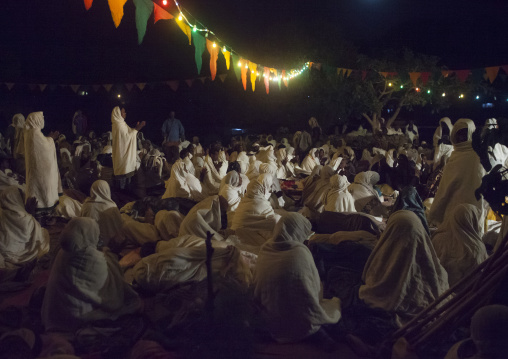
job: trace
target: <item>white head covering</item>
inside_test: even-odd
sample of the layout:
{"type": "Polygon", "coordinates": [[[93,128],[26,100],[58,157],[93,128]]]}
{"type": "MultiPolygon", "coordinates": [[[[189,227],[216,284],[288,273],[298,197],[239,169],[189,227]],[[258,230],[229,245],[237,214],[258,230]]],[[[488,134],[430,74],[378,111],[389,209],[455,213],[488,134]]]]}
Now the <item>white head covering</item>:
{"type": "Polygon", "coordinates": [[[111,117],[112,125],[113,142],[112,147],[112,155],[114,172],[115,176],[125,175],[135,171],[136,167],[137,151],[137,130],[129,127],[125,122],[124,118],[122,117],[120,108],[118,106],[113,109],[111,117]]]}
{"type": "Polygon", "coordinates": [[[228,202],[229,207],[228,208],[229,211],[235,211],[239,204],[241,199],[240,194],[240,175],[235,171],[230,171],[225,177],[220,189],[219,195],[225,198],[228,202]]]}
{"type": "Polygon", "coordinates": [[[90,197],[87,198],[84,203],[81,210],[81,217],[90,217],[98,221],[100,217],[100,213],[108,209],[113,207],[117,207],[116,203],[111,199],[111,191],[109,185],[106,181],[102,180],[96,180],[92,185],[90,191],[90,197]]]}
{"type": "Polygon", "coordinates": [[[162,197],[163,199],[168,198],[176,197],[181,198],[190,198],[191,196],[189,187],[186,180],[187,172],[185,167],[185,163],[181,161],[176,161],[173,165],[171,169],[171,175],[167,182],[166,187],[166,191],[162,197]]]}
{"type": "Polygon", "coordinates": [[[462,129],[467,128],[468,132],[467,137],[467,141],[465,142],[471,142],[472,140],[472,136],[476,128],[474,123],[471,119],[461,118],[455,123],[451,132],[450,138],[451,142],[454,146],[460,145],[457,141],[456,136],[457,132],[462,129]]]}
{"type": "Polygon", "coordinates": [[[366,263],[362,277],[365,284],[360,287],[359,296],[366,304],[373,308],[380,308],[397,314],[403,323],[424,309],[448,289],[448,280],[446,271],[441,265],[428,236],[421,222],[413,212],[402,210],[394,213],[389,217],[387,226],[380,239],[366,263]]]}
{"type": "Polygon", "coordinates": [[[181,224],[179,232],[179,236],[187,235],[188,234],[197,236],[206,240],[206,235],[208,231],[214,234],[214,240],[225,240],[218,232],[221,228],[222,224],[221,219],[221,210],[219,196],[211,196],[195,205],[189,212],[181,224]]]}

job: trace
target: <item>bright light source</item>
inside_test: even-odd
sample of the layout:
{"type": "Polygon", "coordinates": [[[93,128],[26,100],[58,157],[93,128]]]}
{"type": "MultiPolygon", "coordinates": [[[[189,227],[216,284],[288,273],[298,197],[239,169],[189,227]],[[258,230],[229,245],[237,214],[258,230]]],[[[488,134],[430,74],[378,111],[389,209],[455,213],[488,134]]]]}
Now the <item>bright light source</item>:
{"type": "Polygon", "coordinates": [[[251,73],[254,74],[254,72],[255,71],[251,70],[251,73]]]}
{"type": "Polygon", "coordinates": [[[404,86],[402,85],[400,85],[401,90],[404,86]]]}
{"type": "Polygon", "coordinates": [[[417,91],[415,92],[420,92],[420,88],[417,87],[415,90],[417,91]]]}
{"type": "Polygon", "coordinates": [[[479,100],[480,98],[480,96],[478,94],[476,97],[476,100],[479,100]]]}
{"type": "Polygon", "coordinates": [[[180,12],[178,19],[180,21],[181,21],[183,17],[181,13],[180,12]]]}
{"type": "Polygon", "coordinates": [[[240,60],[238,63],[238,67],[241,67],[242,65],[240,60]]]}
{"type": "Polygon", "coordinates": [[[120,98],[121,98],[121,94],[118,94],[117,97],[120,98]]]}
{"type": "Polygon", "coordinates": [[[224,46],[222,50],[224,52],[228,51],[226,50],[226,46],[224,46]]]}
{"type": "Polygon", "coordinates": [[[193,27],[193,32],[197,32],[197,27],[195,24],[193,27]]]}
{"type": "Polygon", "coordinates": [[[168,0],[163,0],[162,3],[165,7],[166,6],[168,2],[166,1],[168,0]]]}
{"type": "Polygon", "coordinates": [[[459,98],[464,98],[464,94],[460,94],[459,98]]]}
{"type": "Polygon", "coordinates": [[[446,95],[447,94],[443,92],[442,95],[442,97],[445,97],[446,95]]]}
{"type": "Polygon", "coordinates": [[[245,65],[245,68],[248,69],[248,65],[245,65]]]}
{"type": "Polygon", "coordinates": [[[216,46],[217,46],[215,42],[214,42],[212,46],[213,46],[214,49],[216,46]]]}
{"type": "Polygon", "coordinates": [[[427,94],[430,94],[431,92],[431,90],[427,90],[427,94]]]}
{"type": "Polygon", "coordinates": [[[388,83],[388,86],[391,87],[393,85],[390,81],[390,83],[388,83]]]}

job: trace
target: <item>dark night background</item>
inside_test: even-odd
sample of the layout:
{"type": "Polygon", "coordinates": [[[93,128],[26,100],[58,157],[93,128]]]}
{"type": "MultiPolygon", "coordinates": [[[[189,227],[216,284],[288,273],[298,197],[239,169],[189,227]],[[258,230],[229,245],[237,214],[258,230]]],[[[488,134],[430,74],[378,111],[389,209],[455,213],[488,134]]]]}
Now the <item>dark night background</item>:
{"type": "MultiPolygon", "coordinates": [[[[174,109],[186,128],[187,134],[209,135],[211,129],[221,135],[234,127],[264,130],[283,125],[293,129],[304,126],[308,117],[315,114],[319,118],[319,111],[304,75],[290,83],[289,89],[280,91],[272,87],[267,96],[260,81],[252,94],[249,80],[247,92],[225,66],[223,57],[219,54],[218,73],[229,73],[226,82],[195,81],[191,89],[182,81],[176,93],[161,81],[197,78],[193,48],[173,20],[154,23],[151,15],[143,44],[138,45],[135,23],[135,8],[132,0],[126,2],[124,19],[118,29],[114,27],[107,0],[95,0],[91,9],[87,13],[81,0],[3,0],[0,15],[0,82],[13,82],[17,84],[82,84],[109,83],[116,84],[110,92],[83,87],[90,95],[81,97],[69,88],[48,88],[43,92],[29,90],[27,85],[17,85],[10,91],[0,84],[0,131],[6,128],[15,112],[45,111],[46,130],[55,129],[70,133],[70,122],[75,110],[81,109],[88,115],[90,126],[100,132],[109,129],[111,108],[118,103],[117,95],[121,94],[128,113],[128,122],[147,120],[146,132],[158,142],[162,122],[170,110],[174,109]],[[131,92],[118,85],[131,82],[154,82],[142,92],[135,87],[131,92]]],[[[508,3],[504,1],[341,0],[306,1],[260,0],[253,2],[227,0],[213,1],[181,0],[180,4],[196,18],[216,33],[226,44],[251,61],[272,67],[290,69],[307,60],[326,63],[332,66],[355,68],[356,54],[364,54],[374,58],[386,49],[410,48],[413,52],[439,56],[441,65],[454,70],[508,64],[508,3]]],[[[464,101],[448,110],[449,117],[473,117],[476,121],[504,113],[506,108],[506,94],[492,110],[482,110],[480,102],[464,101]]],[[[433,126],[442,115],[423,110],[402,114],[401,118],[416,118],[421,125],[433,126]]],[[[208,54],[205,50],[201,76],[209,76],[208,54]]],[[[166,10],[175,14],[175,6],[170,0],[166,10]]]]}

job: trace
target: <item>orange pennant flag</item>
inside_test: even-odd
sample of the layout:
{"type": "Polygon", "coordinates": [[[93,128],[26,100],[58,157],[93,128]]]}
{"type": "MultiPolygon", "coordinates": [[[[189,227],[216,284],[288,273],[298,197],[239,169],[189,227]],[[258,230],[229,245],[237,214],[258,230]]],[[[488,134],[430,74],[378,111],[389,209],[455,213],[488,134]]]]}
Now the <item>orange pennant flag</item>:
{"type": "Polygon", "coordinates": [[[388,72],[379,72],[385,79],[388,75],[388,72]]]}
{"type": "Polygon", "coordinates": [[[91,7],[93,2],[93,0],[84,0],[85,9],[88,11],[91,7]]]}
{"type": "Polygon", "coordinates": [[[222,84],[225,80],[227,76],[227,74],[223,74],[219,75],[219,77],[222,82],[222,84]]]}
{"type": "Polygon", "coordinates": [[[312,67],[314,63],[315,62],[309,62],[309,68],[313,68],[312,67]]]}
{"type": "Polygon", "coordinates": [[[189,80],[185,80],[185,81],[187,84],[190,89],[193,83],[193,79],[187,79],[189,80]]]}
{"type": "Polygon", "coordinates": [[[257,75],[257,64],[253,63],[249,61],[249,68],[251,72],[250,79],[251,79],[252,89],[253,93],[255,90],[255,83],[257,75]]]}
{"type": "Polygon", "coordinates": [[[411,72],[410,74],[409,72],[410,78],[412,82],[415,87],[417,86],[417,82],[421,75],[421,72],[411,72]]]}
{"type": "Polygon", "coordinates": [[[211,80],[214,81],[216,76],[217,70],[217,63],[219,48],[216,44],[217,43],[210,41],[207,37],[206,40],[206,45],[207,49],[210,54],[210,66],[211,80]]]}
{"type": "Polygon", "coordinates": [[[108,0],[109,5],[112,16],[114,22],[116,27],[118,27],[119,26],[124,14],[124,10],[123,8],[127,0],[108,0]]]}
{"type": "Polygon", "coordinates": [[[145,87],[146,83],[136,83],[136,85],[142,92],[145,87]]]}
{"type": "Polygon", "coordinates": [[[240,59],[241,67],[241,77],[243,86],[245,91],[246,91],[247,85],[247,80],[248,60],[246,60],[240,59]]]}
{"type": "Polygon", "coordinates": [[[105,91],[110,92],[111,88],[112,88],[112,84],[103,84],[103,87],[107,90],[105,91]]]}
{"type": "Polygon", "coordinates": [[[175,17],[155,3],[154,4],[154,23],[155,23],[160,20],[167,20],[172,19],[175,17]]]}
{"type": "Polygon", "coordinates": [[[189,26],[182,21],[177,19],[176,18],[176,22],[179,27],[186,36],[187,34],[187,36],[189,40],[189,45],[191,45],[191,42],[192,34],[190,26],[189,26]]]}
{"type": "Polygon", "coordinates": [[[500,67],[499,66],[496,66],[492,67],[487,67],[485,68],[487,77],[489,80],[492,84],[497,77],[499,70],[500,67]]]}
{"type": "Polygon", "coordinates": [[[224,56],[226,63],[227,70],[229,70],[230,66],[231,52],[229,51],[225,51],[223,50],[222,52],[224,56]]]}
{"type": "Polygon", "coordinates": [[[270,72],[270,68],[266,67],[264,67],[264,81],[267,95],[268,93],[269,95],[269,84],[270,72]]]}
{"type": "Polygon", "coordinates": [[[81,85],[70,85],[71,89],[76,93],[78,90],[80,86],[81,85]]]}
{"type": "Polygon", "coordinates": [[[41,92],[43,92],[47,86],[47,84],[41,84],[37,85],[39,86],[41,92]]]}
{"type": "Polygon", "coordinates": [[[288,87],[288,84],[286,75],[286,71],[284,70],[282,70],[282,75],[283,81],[285,86],[288,87]]]}

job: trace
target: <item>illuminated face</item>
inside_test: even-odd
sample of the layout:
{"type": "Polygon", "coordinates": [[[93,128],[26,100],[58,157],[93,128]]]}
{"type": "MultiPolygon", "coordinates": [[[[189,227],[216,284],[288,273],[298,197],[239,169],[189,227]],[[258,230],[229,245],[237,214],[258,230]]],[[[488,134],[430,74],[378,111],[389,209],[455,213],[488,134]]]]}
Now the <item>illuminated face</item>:
{"type": "Polygon", "coordinates": [[[125,108],[121,108],[121,114],[122,118],[126,119],[126,112],[125,108]]]}

